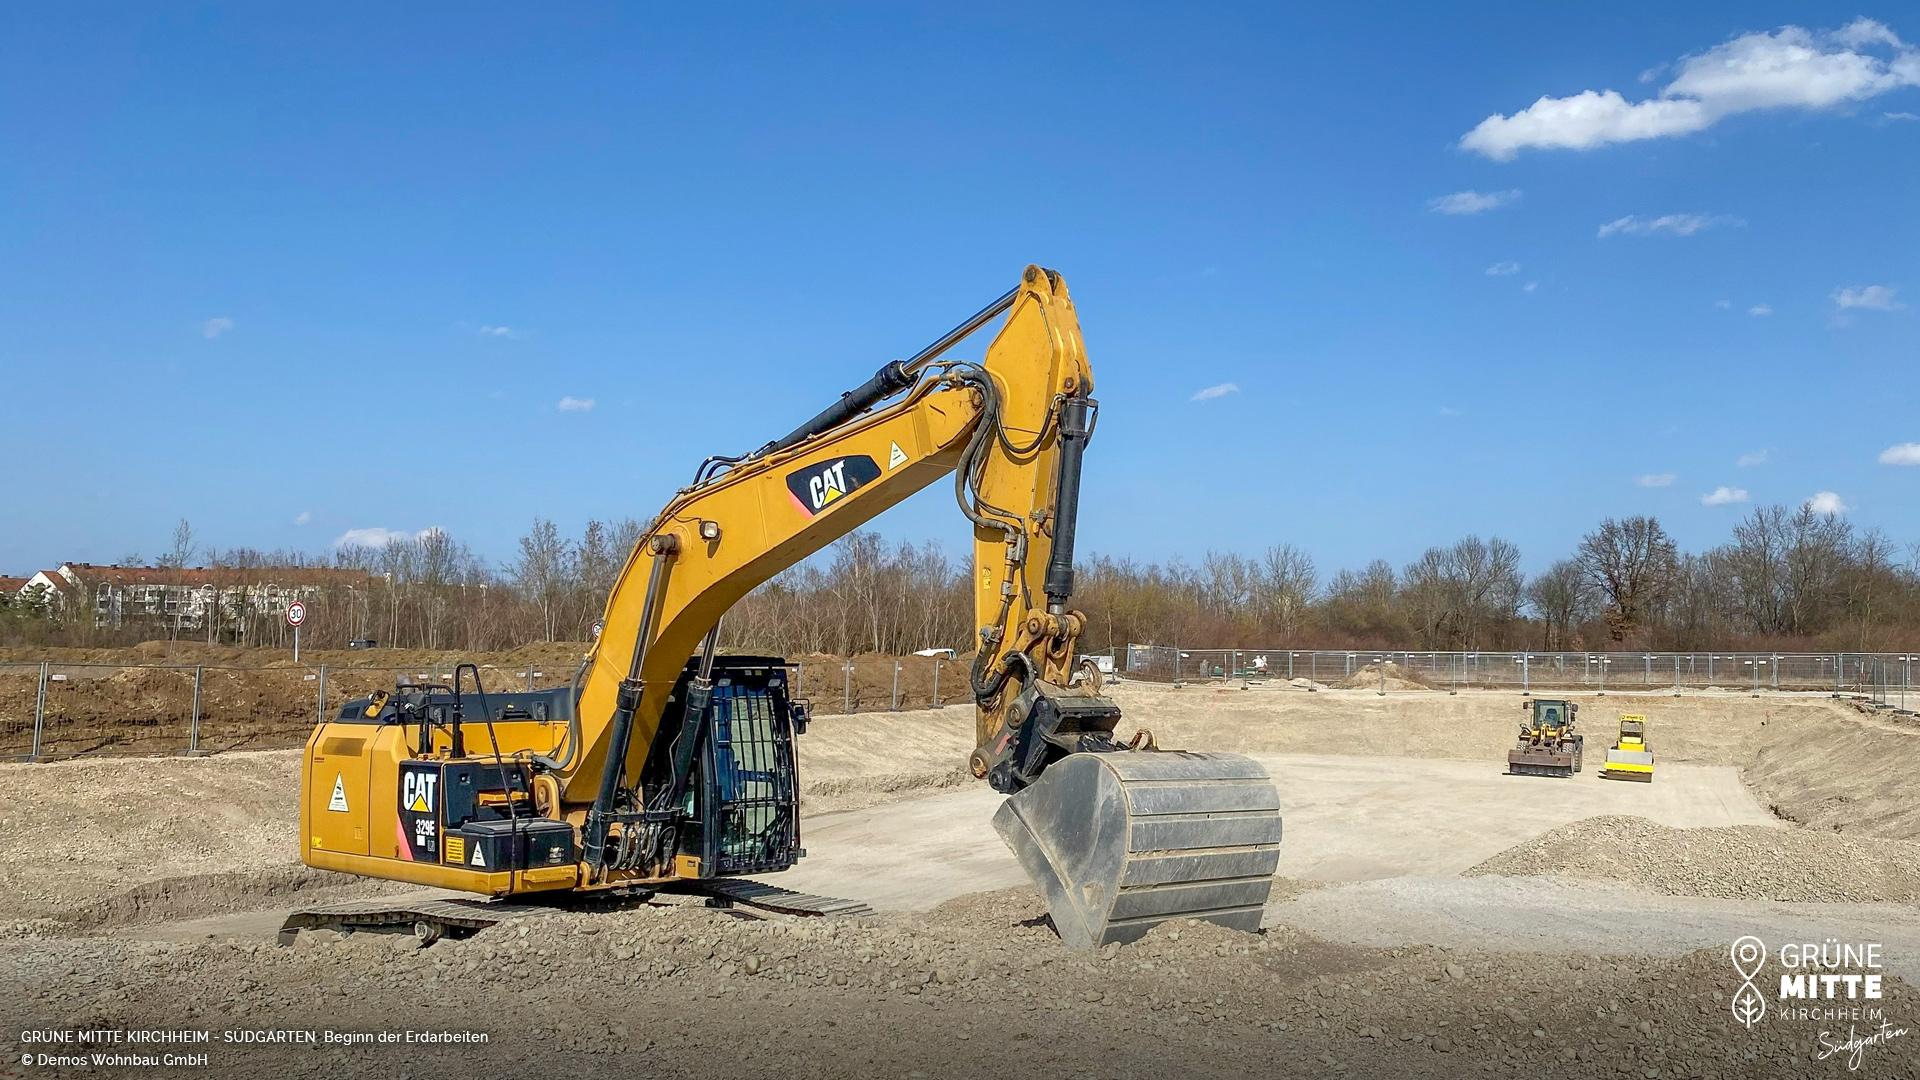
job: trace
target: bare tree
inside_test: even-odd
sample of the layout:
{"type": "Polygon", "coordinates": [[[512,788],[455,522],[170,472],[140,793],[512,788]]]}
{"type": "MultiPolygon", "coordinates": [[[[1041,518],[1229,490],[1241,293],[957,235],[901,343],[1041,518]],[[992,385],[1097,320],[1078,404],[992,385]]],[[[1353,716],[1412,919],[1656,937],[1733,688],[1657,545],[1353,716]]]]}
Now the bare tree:
{"type": "MultiPolygon", "coordinates": [[[[577,567],[572,546],[562,538],[553,522],[536,516],[528,533],[519,539],[520,557],[509,572],[522,593],[540,612],[542,640],[554,641],[558,633],[562,606],[570,583],[577,579],[577,567]]],[[[595,530],[600,526],[595,521],[589,527],[588,542],[598,542],[595,530]]]]}
{"type": "Polygon", "coordinates": [[[1559,560],[1529,582],[1526,588],[1526,600],[1542,623],[1544,633],[1542,649],[1559,650],[1568,648],[1575,642],[1574,629],[1595,615],[1595,593],[1580,566],[1572,560],[1559,560]]]}
{"type": "Polygon", "coordinates": [[[191,564],[197,549],[193,530],[188,520],[182,517],[178,521],[173,531],[169,552],[158,561],[161,567],[178,570],[186,567],[191,564]]]}
{"type": "Polygon", "coordinates": [[[1313,559],[1290,543],[1270,546],[1263,555],[1258,588],[1257,615],[1260,621],[1275,628],[1280,636],[1280,643],[1291,645],[1300,630],[1306,614],[1315,597],[1317,579],[1313,559]]]}
{"type": "Polygon", "coordinates": [[[1582,539],[1576,558],[1588,583],[1599,590],[1606,603],[1605,615],[1611,639],[1619,643],[1640,632],[1649,609],[1663,599],[1672,585],[1677,566],[1677,546],[1656,519],[1650,516],[1636,516],[1623,519],[1608,518],[1582,539]]]}

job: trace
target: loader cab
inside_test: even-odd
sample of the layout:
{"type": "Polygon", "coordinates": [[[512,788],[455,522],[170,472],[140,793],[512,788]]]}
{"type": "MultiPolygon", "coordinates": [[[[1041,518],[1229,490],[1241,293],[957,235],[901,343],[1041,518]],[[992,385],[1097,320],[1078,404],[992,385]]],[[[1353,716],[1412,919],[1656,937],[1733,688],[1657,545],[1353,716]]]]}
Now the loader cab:
{"type": "Polygon", "coordinates": [[[1576,721],[1578,706],[1569,701],[1550,699],[1534,699],[1522,706],[1530,709],[1531,713],[1529,727],[1536,732],[1548,730],[1565,730],[1576,721]]]}

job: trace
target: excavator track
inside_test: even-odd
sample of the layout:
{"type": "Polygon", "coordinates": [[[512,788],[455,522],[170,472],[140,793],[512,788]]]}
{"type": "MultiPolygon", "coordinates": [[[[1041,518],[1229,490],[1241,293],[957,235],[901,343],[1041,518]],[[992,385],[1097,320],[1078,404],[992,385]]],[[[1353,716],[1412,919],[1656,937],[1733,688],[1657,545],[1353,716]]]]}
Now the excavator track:
{"type": "MultiPolygon", "coordinates": [[[[320,905],[291,912],[278,932],[278,943],[289,946],[302,930],[401,932],[410,929],[425,943],[444,937],[464,937],[504,922],[586,911],[619,911],[640,907],[654,898],[654,892],[634,890],[607,894],[583,894],[561,904],[472,898],[401,897],[320,905]]],[[[801,917],[855,917],[875,914],[864,902],[793,891],[749,879],[721,878],[679,883],[668,887],[674,893],[708,898],[727,908],[737,905],[773,914],[801,917]]]]}

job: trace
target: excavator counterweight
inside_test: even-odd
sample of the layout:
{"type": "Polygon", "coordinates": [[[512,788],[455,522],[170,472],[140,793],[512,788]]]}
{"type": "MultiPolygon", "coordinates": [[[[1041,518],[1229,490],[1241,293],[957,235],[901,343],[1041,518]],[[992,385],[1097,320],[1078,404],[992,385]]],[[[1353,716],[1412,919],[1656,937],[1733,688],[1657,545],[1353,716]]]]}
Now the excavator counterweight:
{"type": "MultiPolygon", "coordinates": [[[[894,362],[787,434],[736,456],[711,456],[648,524],[607,597],[600,633],[569,690],[488,695],[473,664],[458,667],[451,685],[400,688],[349,703],[310,737],[301,777],[301,856],[312,866],[511,899],[540,894],[551,900],[629,897],[653,889],[696,887],[781,911],[843,911],[847,906],[736,880],[786,869],[802,852],[793,740],[809,720],[781,658],[718,656],[719,622],[739,598],[944,476],[972,530],[978,655],[967,677],[976,708],[972,774],[1009,796],[994,823],[1047,900],[1062,939],[1075,947],[1132,939],[1167,918],[1194,917],[1256,929],[1279,853],[1278,795],[1259,764],[1236,755],[1155,751],[1150,735],[1115,741],[1120,712],[1093,677],[1075,686],[1076,644],[1087,619],[1071,607],[1082,464],[1098,415],[1091,370],[1066,284],[1056,272],[1029,265],[1017,286],[908,359],[894,362]],[[979,362],[946,358],[950,347],[1003,314],[1005,319],[979,362]]],[[[420,921],[456,933],[484,918],[441,914],[420,921]]],[[[386,908],[354,919],[406,918],[386,908]]]]}

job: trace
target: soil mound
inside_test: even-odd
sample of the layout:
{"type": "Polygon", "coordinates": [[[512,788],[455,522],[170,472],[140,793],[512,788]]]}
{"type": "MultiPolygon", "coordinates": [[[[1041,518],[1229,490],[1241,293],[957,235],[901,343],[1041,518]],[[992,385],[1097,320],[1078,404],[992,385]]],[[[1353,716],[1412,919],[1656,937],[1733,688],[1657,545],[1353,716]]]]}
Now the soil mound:
{"type": "Polygon", "coordinates": [[[1332,684],[1335,688],[1348,689],[1381,689],[1384,676],[1384,688],[1389,691],[1432,689],[1432,685],[1391,661],[1380,664],[1368,664],[1347,677],[1332,684]]]}

